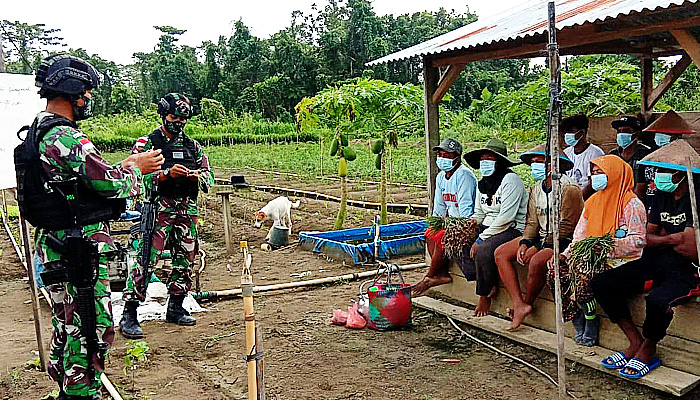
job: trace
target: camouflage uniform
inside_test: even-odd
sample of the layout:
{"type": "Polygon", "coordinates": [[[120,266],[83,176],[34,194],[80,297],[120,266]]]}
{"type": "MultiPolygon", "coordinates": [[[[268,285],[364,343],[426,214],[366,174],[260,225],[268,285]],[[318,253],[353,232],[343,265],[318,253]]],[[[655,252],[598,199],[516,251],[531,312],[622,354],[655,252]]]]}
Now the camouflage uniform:
{"type": "MultiPolygon", "coordinates": [[[[171,197],[157,196],[155,200],[157,204],[155,231],[153,235],[150,256],[150,262],[152,266],[158,262],[163,251],[168,244],[172,245],[171,251],[172,257],[172,270],[168,284],[169,294],[174,295],[185,295],[190,291],[192,280],[192,269],[199,247],[197,235],[198,207],[196,198],[188,197],[171,197]]],[[[131,265],[123,295],[124,301],[142,301],[146,298],[142,291],[144,278],[141,266],[136,262],[131,265]]],[[[214,176],[210,168],[209,161],[200,144],[195,141],[196,161],[201,170],[200,187],[210,188],[214,183],[214,176]]],[[[148,136],[143,136],[137,140],[132,149],[133,154],[147,151],[154,148],[148,136]]],[[[159,172],[144,175],[144,185],[152,189],[157,183],[159,172]]],[[[174,145],[181,145],[183,140],[182,133],[169,142],[174,145]]]]}
{"type": "MultiPolygon", "coordinates": [[[[74,286],[69,283],[49,285],[49,291],[53,301],[49,375],[59,383],[68,396],[99,396],[100,375],[104,370],[104,362],[108,347],[112,344],[114,337],[107,263],[109,256],[116,248],[111,238],[108,225],[101,222],[84,226],[83,232],[87,238],[97,242],[100,255],[99,278],[94,288],[97,334],[99,349],[91,361],[87,359],[86,341],[81,333],[80,324],[84,317],[79,315],[75,301],[76,293],[74,286]],[[94,364],[95,375],[91,381],[87,370],[89,361],[94,364]]],[[[38,145],[43,169],[52,180],[64,180],[76,175],[90,188],[98,192],[106,198],[123,198],[140,195],[141,171],[136,167],[125,169],[118,164],[113,166],[107,163],[84,133],[69,126],[59,126],[50,130],[38,145]]],[[[35,240],[37,254],[47,270],[59,268],[65,261],[62,256],[47,245],[47,230],[38,229],[35,240]]],[[[66,230],[52,232],[60,241],[66,238],[66,230]]],[[[37,117],[40,126],[43,119],[54,115],[43,111],[37,117]]]]}

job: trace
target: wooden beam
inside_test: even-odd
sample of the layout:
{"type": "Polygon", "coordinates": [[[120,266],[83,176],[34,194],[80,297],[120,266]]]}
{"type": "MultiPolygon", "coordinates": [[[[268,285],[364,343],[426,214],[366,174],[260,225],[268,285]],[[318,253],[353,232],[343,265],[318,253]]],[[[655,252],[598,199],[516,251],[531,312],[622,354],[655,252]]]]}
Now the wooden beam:
{"type": "Polygon", "coordinates": [[[433,66],[430,59],[423,57],[423,64],[424,88],[424,118],[426,145],[427,179],[428,205],[428,215],[432,215],[433,203],[435,188],[435,183],[438,172],[436,164],[436,154],[432,149],[439,144],[439,107],[437,103],[433,101],[433,97],[438,88],[439,70],[433,66]]]}
{"type": "Polygon", "coordinates": [[[670,32],[697,66],[700,68],[700,44],[690,31],[686,29],[671,29],[670,32]]]}
{"type": "Polygon", "coordinates": [[[687,68],[692,62],[690,56],[686,53],[671,69],[657,86],[647,96],[646,100],[649,110],[653,110],[654,105],[658,102],[665,93],[687,68]]]}
{"type": "Polygon", "coordinates": [[[641,62],[641,109],[642,113],[646,116],[652,112],[652,108],[648,103],[648,99],[651,92],[653,88],[653,63],[651,57],[642,57],[641,62]]]}
{"type": "Polygon", "coordinates": [[[432,103],[438,104],[443,98],[455,81],[459,75],[464,69],[466,65],[464,64],[458,64],[454,65],[450,65],[440,81],[438,86],[435,92],[432,97],[432,103]]]}
{"type": "MultiPolygon", "coordinates": [[[[627,38],[669,31],[676,36],[674,32],[683,31],[682,35],[683,39],[692,38],[697,47],[697,42],[686,29],[693,27],[700,26],[700,16],[693,16],[686,19],[671,21],[663,21],[645,25],[625,27],[611,31],[598,31],[595,24],[584,25],[565,28],[557,33],[560,47],[564,54],[566,48],[627,38]]],[[[546,38],[541,34],[528,38],[542,37],[541,43],[523,44],[523,40],[514,40],[507,43],[511,47],[492,50],[493,46],[484,45],[471,51],[464,50],[448,53],[454,55],[435,59],[432,65],[437,67],[455,64],[462,64],[487,59],[510,58],[527,56],[544,55],[546,38]]],[[[700,62],[700,47],[696,48],[698,61],[690,51],[686,50],[696,63],[700,62]]]]}

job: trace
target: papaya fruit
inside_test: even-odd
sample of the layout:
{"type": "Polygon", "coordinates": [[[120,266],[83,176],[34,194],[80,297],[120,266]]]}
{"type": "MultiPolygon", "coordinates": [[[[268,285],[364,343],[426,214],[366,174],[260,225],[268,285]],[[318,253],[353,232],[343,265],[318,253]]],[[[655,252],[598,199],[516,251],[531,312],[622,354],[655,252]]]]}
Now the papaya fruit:
{"type": "Polygon", "coordinates": [[[340,142],[343,147],[348,146],[349,143],[348,138],[346,135],[340,134],[340,142]]]}
{"type": "Polygon", "coordinates": [[[332,157],[336,155],[338,151],[339,146],[337,138],[336,140],[335,138],[332,142],[330,150],[330,156],[332,157]]]}
{"type": "Polygon", "coordinates": [[[340,177],[346,177],[348,172],[347,163],[346,159],[344,157],[340,157],[339,162],[339,164],[338,173],[340,177]]]}
{"type": "Polygon", "coordinates": [[[384,146],[384,141],[381,139],[374,141],[371,146],[371,150],[373,154],[380,154],[383,152],[384,146]]]}
{"type": "Polygon", "coordinates": [[[381,170],[382,154],[380,153],[381,154],[377,154],[375,160],[375,166],[377,170],[381,170]]]}
{"type": "Polygon", "coordinates": [[[348,161],[353,161],[355,160],[357,156],[355,151],[352,148],[348,147],[344,147],[342,153],[344,158],[348,161]]]}

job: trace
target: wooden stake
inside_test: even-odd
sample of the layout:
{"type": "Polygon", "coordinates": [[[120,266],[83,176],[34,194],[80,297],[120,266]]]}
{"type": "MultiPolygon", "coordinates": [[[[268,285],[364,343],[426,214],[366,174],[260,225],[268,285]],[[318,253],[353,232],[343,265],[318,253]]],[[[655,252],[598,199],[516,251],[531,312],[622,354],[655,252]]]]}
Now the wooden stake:
{"type": "Polygon", "coordinates": [[[550,168],[552,176],[552,202],[550,210],[552,218],[553,252],[556,313],[558,383],[560,400],[567,397],[564,335],[559,255],[560,255],[559,240],[559,222],[561,194],[561,185],[559,173],[558,151],[559,139],[559,122],[561,115],[561,104],[560,95],[561,81],[559,51],[556,38],[555,15],[555,4],[553,0],[548,3],[549,34],[548,55],[550,78],[550,102],[548,128],[550,159],[550,168]]]}
{"type": "Polygon", "coordinates": [[[28,228],[26,222],[20,214],[20,222],[21,236],[23,237],[24,247],[25,262],[27,269],[27,273],[30,289],[35,330],[38,349],[40,362],[40,367],[41,371],[46,371],[48,364],[48,359],[42,336],[41,310],[40,310],[35,273],[33,266],[33,261],[32,252],[28,237],[28,228]]]}
{"type": "MultiPolygon", "coordinates": [[[[265,400],[266,397],[265,392],[264,364],[264,356],[261,355],[256,361],[257,375],[256,373],[257,383],[257,390],[258,400],[265,400]]],[[[256,329],[255,327],[256,334],[255,341],[256,351],[259,355],[263,353],[263,343],[262,330],[259,323],[256,323],[256,329]]]]}
{"type": "Polygon", "coordinates": [[[231,241],[230,232],[230,203],[229,194],[222,194],[222,200],[224,231],[227,253],[232,254],[233,252],[233,246],[231,241]]]}
{"type": "Polygon", "coordinates": [[[696,250],[699,258],[700,256],[700,221],[698,221],[698,208],[696,196],[696,192],[695,183],[693,178],[692,165],[692,161],[691,157],[686,157],[686,169],[689,188],[691,200],[692,214],[693,218],[693,224],[695,235],[696,250]]]}
{"type": "MultiPolygon", "coordinates": [[[[252,275],[250,269],[252,258],[248,251],[248,241],[240,241],[240,247],[244,256],[244,266],[241,277],[241,288],[244,306],[244,316],[246,336],[246,357],[256,353],[255,345],[256,337],[256,332],[255,317],[253,299],[253,286],[252,275]]],[[[257,400],[257,382],[256,363],[248,359],[247,364],[248,392],[248,400],[257,400]]]]}
{"type": "Polygon", "coordinates": [[[319,135],[320,155],[320,172],[319,174],[322,178],[324,174],[324,153],[323,140],[323,136],[319,135]]]}

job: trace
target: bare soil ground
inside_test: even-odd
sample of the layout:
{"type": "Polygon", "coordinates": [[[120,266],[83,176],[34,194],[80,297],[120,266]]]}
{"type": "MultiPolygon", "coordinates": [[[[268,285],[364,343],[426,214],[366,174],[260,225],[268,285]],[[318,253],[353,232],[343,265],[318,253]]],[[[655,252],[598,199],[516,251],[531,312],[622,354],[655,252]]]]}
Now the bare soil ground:
{"type": "MultiPolygon", "coordinates": [[[[359,281],[255,295],[256,320],[261,324],[264,334],[267,395],[269,399],[511,399],[515,400],[556,398],[557,389],[533,371],[463,338],[443,317],[420,310],[414,310],[412,329],[397,332],[354,331],[328,324],[332,308],[345,308],[350,300],[357,297],[359,281]],[[445,358],[460,359],[459,363],[449,364],[439,362],[445,358]]],[[[197,314],[197,326],[181,327],[156,321],[143,324],[150,350],[148,361],[140,364],[133,377],[123,375],[126,341],[118,334],[107,367],[109,378],[123,391],[125,399],[247,399],[244,348],[243,304],[240,298],[201,303],[210,311],[197,314]]],[[[40,399],[56,387],[44,373],[25,367],[25,362],[36,357],[32,352],[36,346],[28,288],[23,271],[3,231],[0,247],[4,254],[0,262],[0,342],[0,399],[40,399]]],[[[289,274],[310,271],[312,278],[366,270],[370,267],[350,266],[295,248],[271,252],[259,250],[268,230],[252,228],[253,213],[276,195],[258,192],[243,192],[232,197],[232,231],[234,240],[249,240],[252,249],[254,282],[259,285],[295,281],[289,274]]],[[[201,244],[207,255],[206,270],[201,280],[203,291],[237,288],[240,283],[241,256],[226,254],[219,197],[211,194],[205,197],[202,213],[201,244]]],[[[580,399],[671,399],[665,394],[617,379],[579,365],[568,363],[570,390],[580,399]]],[[[328,230],[334,220],[337,204],[302,198],[302,207],[293,211],[294,227],[293,242],[300,230],[328,230]]],[[[556,377],[556,357],[463,325],[465,330],[505,351],[521,357],[556,377]]],[[[248,174],[248,181],[255,184],[269,184],[332,193],[333,186],[290,179],[248,174]]],[[[350,207],[347,227],[368,226],[375,212],[350,207]]],[[[42,309],[46,339],[50,330],[48,306],[42,309]]],[[[393,260],[400,264],[422,262],[422,255],[393,260]]],[[[408,281],[417,281],[425,271],[419,270],[404,274],[408,281]]],[[[415,219],[411,216],[391,214],[392,222],[415,219]]],[[[374,196],[373,188],[367,187],[365,196],[374,196]]],[[[692,392],[687,398],[697,398],[692,392]]]]}

